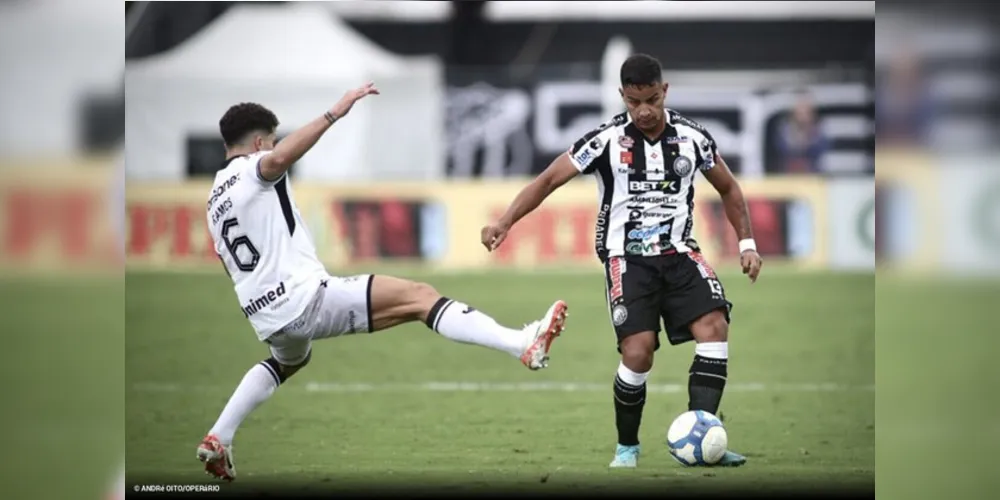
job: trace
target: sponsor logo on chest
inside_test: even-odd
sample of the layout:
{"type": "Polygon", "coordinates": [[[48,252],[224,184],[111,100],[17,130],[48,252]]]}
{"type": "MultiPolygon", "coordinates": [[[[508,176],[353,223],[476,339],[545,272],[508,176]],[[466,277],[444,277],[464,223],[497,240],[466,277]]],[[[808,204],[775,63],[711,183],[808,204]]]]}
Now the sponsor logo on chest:
{"type": "Polygon", "coordinates": [[[656,253],[660,251],[660,244],[657,242],[652,242],[644,243],[646,242],[632,241],[626,247],[626,253],[634,255],[641,255],[645,254],[656,253]]]}
{"type": "Polygon", "coordinates": [[[678,194],[680,191],[680,181],[676,180],[666,180],[662,181],[629,181],[629,189],[631,193],[661,192],[669,194],[678,194]]]}
{"type": "Polygon", "coordinates": [[[670,225],[653,226],[637,228],[633,229],[628,232],[628,238],[635,240],[645,240],[654,236],[657,236],[661,234],[668,233],[671,229],[670,225]]]}

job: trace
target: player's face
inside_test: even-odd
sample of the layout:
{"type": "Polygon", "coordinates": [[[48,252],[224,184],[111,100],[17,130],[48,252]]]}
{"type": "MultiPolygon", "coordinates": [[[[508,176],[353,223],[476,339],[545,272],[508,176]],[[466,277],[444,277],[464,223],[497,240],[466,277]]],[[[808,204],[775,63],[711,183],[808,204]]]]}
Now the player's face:
{"type": "Polygon", "coordinates": [[[667,83],[642,86],[629,85],[619,90],[629,114],[633,121],[640,130],[647,131],[655,130],[664,120],[664,101],[668,85],[667,83]]]}

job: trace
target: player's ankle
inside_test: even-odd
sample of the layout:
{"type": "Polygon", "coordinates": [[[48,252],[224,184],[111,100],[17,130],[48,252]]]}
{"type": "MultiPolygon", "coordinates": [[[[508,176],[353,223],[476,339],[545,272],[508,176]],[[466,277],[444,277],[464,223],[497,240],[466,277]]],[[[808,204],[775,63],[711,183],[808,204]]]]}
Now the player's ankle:
{"type": "Polygon", "coordinates": [[[218,431],[214,430],[209,432],[206,438],[207,440],[212,439],[220,444],[225,447],[231,446],[232,444],[233,436],[228,435],[218,431]]]}

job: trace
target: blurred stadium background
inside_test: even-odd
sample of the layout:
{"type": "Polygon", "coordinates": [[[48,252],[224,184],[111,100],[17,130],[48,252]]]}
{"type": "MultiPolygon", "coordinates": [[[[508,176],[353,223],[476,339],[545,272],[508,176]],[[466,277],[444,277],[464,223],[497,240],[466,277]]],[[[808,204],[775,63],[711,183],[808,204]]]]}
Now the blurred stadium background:
{"type": "MultiPolygon", "coordinates": [[[[876,29],[874,2],[170,2],[126,2],[124,78],[116,50],[122,24],[118,12],[85,1],[4,2],[0,19],[0,161],[18,172],[1,183],[3,289],[15,328],[59,338],[43,350],[31,334],[23,345],[39,366],[56,359],[68,383],[32,382],[42,388],[18,402],[52,416],[52,422],[8,415],[9,428],[92,421],[71,439],[100,452],[83,467],[101,480],[72,487],[97,491],[113,473],[124,434],[129,483],[202,482],[192,450],[247,367],[266,353],[249,332],[211,249],[200,210],[210,177],[222,158],[217,119],[235,101],[259,101],[278,113],[280,136],[324,111],[349,87],[374,79],[384,95],[360,105],[291,170],[297,197],[331,273],[387,272],[423,280],[518,325],[557,295],[567,299],[576,313],[547,373],[522,373],[502,358],[435,339],[419,328],[319,344],[313,364],[249,420],[236,438],[243,489],[276,482],[311,487],[390,478],[456,485],[722,487],[873,487],[875,475],[875,379],[883,391],[877,411],[891,431],[878,433],[879,462],[890,480],[912,474],[920,437],[949,419],[933,402],[992,412],[991,403],[954,393],[962,374],[938,366],[941,352],[930,341],[943,331],[980,329],[996,286],[951,279],[994,275],[994,243],[1000,240],[1000,169],[996,169],[995,78],[988,63],[996,43],[985,11],[886,8],[876,29]],[[733,269],[736,240],[710,188],[698,191],[696,235],[725,280],[734,303],[732,387],[723,403],[734,446],[750,453],[754,466],[710,475],[676,468],[658,447],[669,419],[683,408],[688,348],[660,350],[651,381],[660,389],[647,406],[644,467],[631,476],[606,471],[614,439],[609,377],[617,361],[604,310],[600,269],[591,249],[596,196],[590,179],[574,180],[522,223],[495,256],[480,250],[478,229],[502,211],[520,187],[581,134],[619,109],[617,68],[633,50],[660,57],[671,86],[667,104],[708,126],[745,187],[766,269],[753,288],[733,269]],[[914,274],[935,275],[930,295],[915,297],[914,274]],[[123,375],[127,403],[93,387],[116,387],[123,375]],[[115,281],[124,254],[128,293],[115,281]],[[97,305],[125,303],[125,318],[97,305]],[[62,42],[42,43],[38,32],[57,32],[62,42]],[[931,313],[943,307],[966,312],[949,316],[931,313]],[[876,371],[876,325],[882,346],[876,371]],[[65,314],[45,313],[54,300],[65,314]]],[[[976,466],[952,482],[894,481],[887,497],[932,497],[934,492],[997,485],[976,466]]],[[[991,337],[975,337],[986,347],[954,357],[979,379],[996,380],[991,337]]],[[[43,473],[27,468],[4,472],[22,483],[43,473]]],[[[26,445],[20,430],[10,443],[26,445]]]]}
{"type": "MultiPolygon", "coordinates": [[[[595,2],[572,9],[555,2],[347,2],[255,5],[218,2],[186,5],[140,3],[130,9],[135,20],[127,46],[125,162],[129,185],[128,262],[131,267],[180,269],[218,266],[201,229],[200,207],[205,178],[217,170],[221,145],[217,132],[218,111],[239,100],[256,100],[271,106],[282,120],[279,136],[304,122],[349,86],[372,78],[385,94],[360,109],[292,169],[299,196],[312,221],[322,254],[332,268],[404,262],[435,270],[475,270],[506,265],[525,270],[556,266],[596,270],[590,239],[595,215],[593,184],[585,180],[572,184],[523,225],[495,259],[478,249],[477,230],[507,204],[519,187],[580,135],[622,107],[616,95],[617,67],[633,51],[648,51],[663,59],[671,85],[670,105],[707,124],[718,137],[729,161],[749,188],[759,243],[768,259],[803,269],[872,269],[875,235],[873,200],[874,144],[871,3],[773,6],[686,5],[670,2],[595,2]],[[236,54],[244,54],[255,62],[238,67],[236,54]],[[245,35],[263,29],[268,37],[245,35]],[[733,21],[752,14],[755,22],[733,21]]],[[[735,255],[735,240],[711,194],[702,189],[700,236],[720,264],[735,255]]]]}

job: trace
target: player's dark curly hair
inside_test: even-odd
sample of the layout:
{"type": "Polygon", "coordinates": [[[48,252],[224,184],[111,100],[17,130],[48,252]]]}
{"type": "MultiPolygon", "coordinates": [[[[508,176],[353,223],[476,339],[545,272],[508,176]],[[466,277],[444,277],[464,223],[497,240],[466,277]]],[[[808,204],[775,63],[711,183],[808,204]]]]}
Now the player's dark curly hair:
{"type": "Polygon", "coordinates": [[[621,86],[645,86],[657,84],[662,81],[662,67],[659,61],[655,58],[646,54],[636,54],[629,57],[622,65],[620,71],[621,86]]]}
{"type": "Polygon", "coordinates": [[[272,111],[257,103],[242,103],[231,106],[219,121],[220,132],[227,147],[240,143],[249,134],[256,131],[264,132],[269,134],[275,131],[279,123],[277,117],[272,111]]]}

